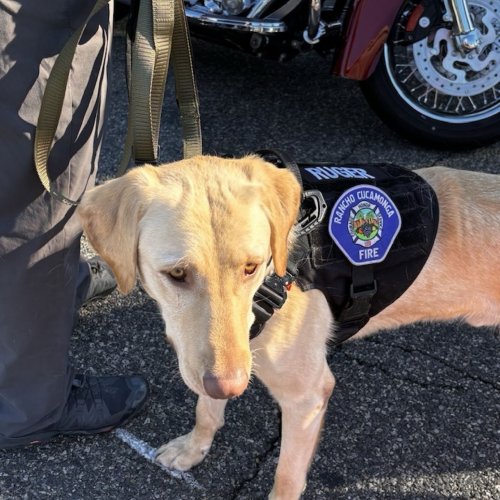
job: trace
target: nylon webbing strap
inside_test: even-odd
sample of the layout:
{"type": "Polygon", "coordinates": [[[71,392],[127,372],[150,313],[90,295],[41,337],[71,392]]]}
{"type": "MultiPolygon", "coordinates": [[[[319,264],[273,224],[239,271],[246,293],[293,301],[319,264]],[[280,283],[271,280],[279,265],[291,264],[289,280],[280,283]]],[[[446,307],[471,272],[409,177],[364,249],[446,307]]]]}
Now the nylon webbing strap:
{"type": "Polygon", "coordinates": [[[183,133],[183,147],[184,157],[187,158],[202,154],[202,145],[198,96],[192,62],[192,51],[190,39],[183,0],[175,0],[175,21],[172,46],[173,46],[172,62],[174,71],[177,101],[178,102],[183,133]]]}
{"type": "Polygon", "coordinates": [[[42,100],[38,121],[35,133],[34,150],[34,157],[37,173],[45,189],[58,200],[69,205],[77,205],[80,200],[71,200],[55,190],[47,172],[47,166],[49,154],[60,118],[70,70],[75,52],[83,32],[87,24],[96,13],[108,4],[109,0],[98,0],[87,18],[80,28],[70,38],[56,60],[51,71],[42,100]]]}
{"type": "MultiPolygon", "coordinates": [[[[192,64],[190,39],[182,0],[141,0],[140,5],[135,40],[133,45],[131,66],[128,128],[124,154],[119,171],[119,176],[125,171],[133,157],[136,164],[142,162],[157,163],[158,149],[161,112],[171,49],[176,81],[176,90],[181,116],[185,158],[201,153],[201,129],[199,121],[199,106],[192,64]]],[[[77,205],[80,200],[71,200],[54,189],[47,171],[47,163],[61,113],[70,70],[79,41],[86,26],[92,17],[111,0],[98,0],[82,26],[71,37],[59,55],[50,74],[43,97],[35,135],[34,153],[36,170],[45,189],[58,200],[70,205],[77,205]]]]}
{"type": "Polygon", "coordinates": [[[170,54],[174,22],[174,9],[173,0],[159,0],[155,2],[144,1],[140,2],[135,39],[132,45],[131,62],[131,72],[129,82],[129,107],[128,128],[123,157],[119,170],[118,175],[123,174],[128,167],[133,156],[136,163],[156,163],[158,156],[158,141],[161,110],[170,54]]]}
{"type": "Polygon", "coordinates": [[[131,74],[129,83],[130,105],[128,129],[124,155],[118,172],[121,176],[128,167],[133,157],[136,164],[157,162],[161,111],[171,50],[176,86],[176,91],[183,133],[184,158],[200,154],[202,150],[198,97],[192,64],[192,55],[189,35],[184,9],[183,0],[159,0],[150,2],[140,1],[136,33],[131,52],[131,74]]]}

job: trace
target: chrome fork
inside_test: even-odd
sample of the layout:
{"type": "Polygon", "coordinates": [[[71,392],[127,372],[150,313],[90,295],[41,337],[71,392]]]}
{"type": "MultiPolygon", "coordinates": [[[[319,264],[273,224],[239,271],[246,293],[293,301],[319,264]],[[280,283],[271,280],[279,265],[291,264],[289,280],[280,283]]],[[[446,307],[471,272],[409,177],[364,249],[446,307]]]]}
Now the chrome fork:
{"type": "Polygon", "coordinates": [[[446,11],[444,20],[449,21],[453,21],[454,25],[453,36],[458,49],[463,54],[479,48],[481,42],[480,33],[473,23],[467,0],[444,0],[446,11]]]}

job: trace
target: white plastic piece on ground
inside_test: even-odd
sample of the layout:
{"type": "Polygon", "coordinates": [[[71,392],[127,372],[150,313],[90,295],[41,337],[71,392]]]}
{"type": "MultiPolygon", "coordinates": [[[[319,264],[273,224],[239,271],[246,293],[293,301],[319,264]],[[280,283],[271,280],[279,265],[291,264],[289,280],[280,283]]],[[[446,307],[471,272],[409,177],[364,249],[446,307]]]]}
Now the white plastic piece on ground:
{"type": "Polygon", "coordinates": [[[123,442],[129,446],[147,460],[165,470],[168,474],[177,479],[180,479],[186,482],[191,488],[203,490],[204,489],[189,473],[170,469],[161,464],[155,460],[156,449],[144,441],[143,441],[130,432],[120,428],[113,430],[114,434],[123,442]]]}

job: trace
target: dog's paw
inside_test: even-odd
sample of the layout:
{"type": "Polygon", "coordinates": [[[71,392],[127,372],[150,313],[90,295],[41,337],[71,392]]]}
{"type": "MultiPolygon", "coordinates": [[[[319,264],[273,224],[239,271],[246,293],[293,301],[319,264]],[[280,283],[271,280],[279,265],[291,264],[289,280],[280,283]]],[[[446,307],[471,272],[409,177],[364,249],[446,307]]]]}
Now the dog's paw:
{"type": "Polygon", "coordinates": [[[210,444],[197,442],[192,432],[181,436],[160,447],[156,452],[156,460],[160,463],[168,468],[174,469],[182,471],[186,471],[198,464],[205,458],[210,448],[210,444]]]}

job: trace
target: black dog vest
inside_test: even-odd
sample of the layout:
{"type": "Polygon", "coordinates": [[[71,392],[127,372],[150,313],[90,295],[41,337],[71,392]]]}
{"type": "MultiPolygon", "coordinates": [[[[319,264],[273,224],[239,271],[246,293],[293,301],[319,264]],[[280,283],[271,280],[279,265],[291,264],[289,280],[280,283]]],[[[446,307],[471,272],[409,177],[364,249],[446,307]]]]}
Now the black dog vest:
{"type": "MultiPolygon", "coordinates": [[[[431,251],[437,231],[439,216],[438,200],[432,188],[424,179],[408,169],[393,165],[347,165],[341,166],[318,164],[291,166],[289,161],[286,166],[292,169],[302,183],[304,196],[298,225],[299,238],[290,256],[287,275],[283,278],[273,275],[267,279],[257,293],[253,303],[256,320],[251,332],[252,337],[260,332],[269,312],[266,302],[273,308],[280,308],[286,297],[286,287],[293,279],[302,290],[318,289],[323,292],[332,310],[336,323],[332,338],[334,345],[342,342],[358,332],[370,319],[392,303],[404,293],[421,271],[431,251]]],[[[272,157],[264,156],[266,160],[284,166],[280,156],[272,157]]]]}

